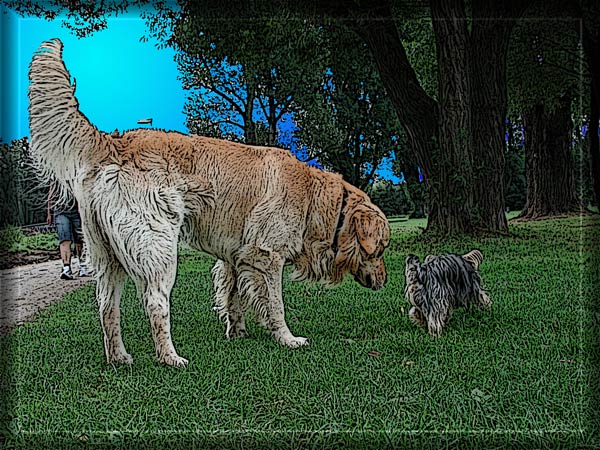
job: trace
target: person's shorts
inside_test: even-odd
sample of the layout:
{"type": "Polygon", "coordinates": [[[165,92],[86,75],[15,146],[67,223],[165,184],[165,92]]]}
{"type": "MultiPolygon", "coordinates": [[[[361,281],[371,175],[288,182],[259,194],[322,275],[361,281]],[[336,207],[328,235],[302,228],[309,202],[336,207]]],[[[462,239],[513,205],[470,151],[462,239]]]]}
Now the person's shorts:
{"type": "Polygon", "coordinates": [[[59,242],[67,241],[71,241],[77,244],[83,244],[81,224],[81,220],[77,211],[70,211],[68,212],[60,212],[55,215],[55,221],[59,242]]]}

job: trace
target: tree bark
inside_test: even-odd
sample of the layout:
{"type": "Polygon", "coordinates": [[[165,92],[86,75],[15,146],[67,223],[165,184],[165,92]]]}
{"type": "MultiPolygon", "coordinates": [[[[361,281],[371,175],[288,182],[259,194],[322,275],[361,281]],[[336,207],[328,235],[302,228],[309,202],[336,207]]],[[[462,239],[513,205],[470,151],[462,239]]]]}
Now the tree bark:
{"type": "Polygon", "coordinates": [[[473,184],[475,223],[478,229],[505,232],[509,229],[505,213],[504,180],[505,121],[507,110],[507,97],[506,64],[510,33],[514,25],[514,20],[507,14],[496,10],[496,6],[480,1],[474,2],[471,50],[471,83],[472,95],[471,99],[473,162],[473,184]]]}
{"type": "Polygon", "coordinates": [[[415,154],[415,160],[421,169],[428,191],[428,206],[429,214],[427,231],[444,235],[473,232],[471,216],[472,195],[470,189],[472,163],[469,138],[470,128],[468,69],[469,60],[467,26],[462,2],[454,1],[451,5],[439,0],[434,3],[437,22],[440,69],[440,104],[427,95],[420,85],[407,57],[389,8],[385,5],[378,9],[376,20],[356,19],[353,24],[358,33],[368,45],[377,65],[383,83],[393,103],[399,118],[407,133],[409,143],[415,154]]]}
{"type": "Polygon", "coordinates": [[[472,185],[472,163],[470,97],[471,90],[469,73],[470,69],[469,38],[466,16],[462,0],[431,0],[431,9],[436,43],[438,66],[439,129],[438,136],[439,148],[435,158],[432,173],[440,184],[439,205],[431,205],[431,211],[438,207],[438,213],[432,226],[446,234],[473,232],[472,213],[473,206],[472,185]]]}
{"type": "Polygon", "coordinates": [[[600,144],[598,135],[598,131],[600,110],[600,36],[594,34],[590,29],[590,24],[586,23],[586,19],[584,17],[582,38],[584,52],[590,73],[591,79],[590,106],[590,121],[588,130],[589,136],[590,168],[593,188],[596,205],[600,208],[600,144]]]}
{"type": "Polygon", "coordinates": [[[255,123],[253,118],[254,110],[254,101],[255,97],[254,92],[254,87],[248,84],[247,93],[246,107],[243,118],[244,122],[244,143],[251,145],[256,145],[257,143],[256,123],[255,123]]]}
{"type": "Polygon", "coordinates": [[[571,145],[573,124],[571,118],[571,97],[565,94],[559,100],[557,107],[550,111],[542,103],[536,104],[533,108],[523,115],[525,137],[527,192],[526,204],[519,218],[526,220],[531,220],[568,214],[580,211],[580,206],[577,196],[575,184],[575,167],[571,145]]]}
{"type": "MultiPolygon", "coordinates": [[[[590,101],[591,105],[590,121],[588,126],[589,140],[590,168],[593,188],[596,205],[600,210],[600,145],[598,133],[599,131],[600,105],[600,92],[594,83],[592,83],[592,93],[590,101]]],[[[600,79],[599,81],[595,84],[600,84],[600,79]]]]}

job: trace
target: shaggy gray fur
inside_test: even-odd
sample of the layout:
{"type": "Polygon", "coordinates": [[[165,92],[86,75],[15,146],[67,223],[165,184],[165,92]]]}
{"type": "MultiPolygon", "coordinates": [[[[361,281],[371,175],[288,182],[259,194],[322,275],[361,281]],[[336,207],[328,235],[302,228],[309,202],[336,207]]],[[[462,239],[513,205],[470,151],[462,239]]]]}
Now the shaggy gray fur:
{"type": "Polygon", "coordinates": [[[405,272],[405,297],[412,306],[409,316],[413,322],[427,329],[432,336],[438,337],[451,318],[453,309],[459,307],[468,308],[472,305],[484,310],[490,307],[492,302],[487,293],[483,288],[478,269],[484,255],[478,250],[474,250],[464,255],[448,254],[435,256],[430,255],[425,258],[425,262],[421,264],[418,257],[410,254],[406,259],[405,272]]]}

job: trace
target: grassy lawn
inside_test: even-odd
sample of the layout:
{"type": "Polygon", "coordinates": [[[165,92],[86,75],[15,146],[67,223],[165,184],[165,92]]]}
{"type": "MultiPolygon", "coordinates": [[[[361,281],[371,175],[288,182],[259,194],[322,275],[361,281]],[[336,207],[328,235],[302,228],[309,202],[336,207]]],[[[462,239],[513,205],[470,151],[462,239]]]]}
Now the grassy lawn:
{"type": "Polygon", "coordinates": [[[350,280],[333,289],[301,283],[285,283],[287,321],[293,333],[311,338],[310,347],[291,351],[281,347],[260,327],[249,323],[250,339],[225,341],[223,327],[211,309],[210,258],[191,251],[181,251],[179,273],[172,297],[172,323],[174,342],[180,354],[191,361],[186,370],[162,367],[155,362],[149,326],[130,282],[122,300],[124,342],[135,361],[131,367],[109,367],[104,361],[101,333],[92,287],[82,288],[48,310],[36,321],[20,328],[3,340],[8,374],[4,387],[10,444],[54,447],[120,444],[130,448],[253,447],[290,448],[478,447],[567,448],[598,445],[598,381],[595,369],[598,359],[597,325],[600,312],[591,302],[592,293],[599,288],[598,249],[600,222],[596,217],[511,225],[512,236],[434,243],[418,239],[421,222],[406,221],[393,222],[393,242],[387,254],[388,286],[381,292],[366,291],[350,280]],[[494,302],[490,313],[457,311],[441,338],[434,340],[409,322],[403,292],[404,257],[407,253],[464,252],[478,246],[486,255],[480,272],[494,302]]]}

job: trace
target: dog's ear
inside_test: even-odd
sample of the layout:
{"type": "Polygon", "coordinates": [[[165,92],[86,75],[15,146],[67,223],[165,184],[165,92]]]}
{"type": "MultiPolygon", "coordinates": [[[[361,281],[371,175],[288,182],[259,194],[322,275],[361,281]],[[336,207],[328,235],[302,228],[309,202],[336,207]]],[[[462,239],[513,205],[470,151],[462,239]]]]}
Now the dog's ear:
{"type": "Polygon", "coordinates": [[[463,255],[462,256],[464,260],[465,260],[472,265],[475,270],[478,270],[481,263],[483,259],[483,255],[481,251],[477,249],[475,249],[463,255]]]}
{"type": "Polygon", "coordinates": [[[374,254],[377,249],[379,244],[383,238],[382,232],[385,228],[385,224],[381,224],[382,220],[376,212],[366,207],[361,205],[354,212],[352,218],[358,240],[362,248],[370,255],[374,254]]]}
{"type": "Polygon", "coordinates": [[[405,264],[408,265],[412,266],[413,265],[419,265],[420,263],[419,257],[413,254],[409,254],[405,259],[405,264]]]}

